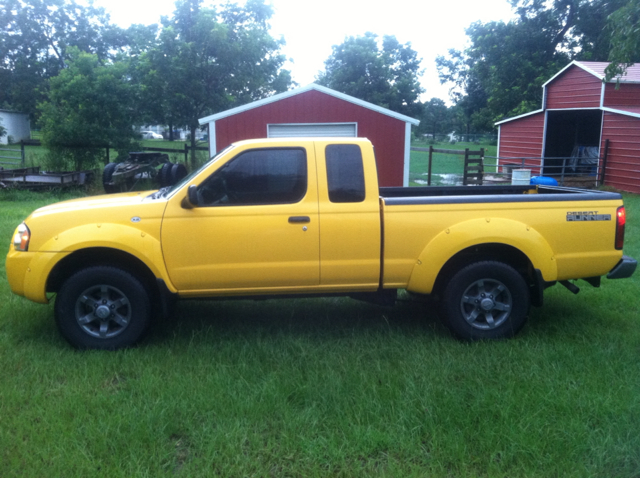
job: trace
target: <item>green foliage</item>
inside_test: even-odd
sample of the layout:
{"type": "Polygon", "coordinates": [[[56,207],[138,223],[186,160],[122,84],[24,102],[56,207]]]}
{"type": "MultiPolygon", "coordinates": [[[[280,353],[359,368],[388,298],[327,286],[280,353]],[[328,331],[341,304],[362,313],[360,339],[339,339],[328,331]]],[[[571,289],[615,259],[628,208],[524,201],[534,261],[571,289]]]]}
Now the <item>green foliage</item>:
{"type": "Polygon", "coordinates": [[[7,130],[6,129],[2,124],[2,118],[0,118],[0,139],[7,134],[7,130]]]}
{"type": "Polygon", "coordinates": [[[438,98],[433,98],[423,105],[423,111],[420,117],[420,124],[418,127],[418,132],[422,134],[429,134],[433,138],[435,138],[436,134],[450,132],[450,112],[444,101],[438,98]]]}
{"type": "Polygon", "coordinates": [[[420,94],[424,91],[419,82],[420,70],[420,60],[410,43],[400,44],[394,36],[384,36],[381,41],[374,33],[367,33],[363,36],[346,38],[342,44],[334,46],[332,54],[325,62],[325,70],[317,78],[318,83],[338,91],[409,116],[420,116],[421,108],[418,99],[420,94]]]}
{"type": "Polygon", "coordinates": [[[176,1],[176,10],[171,18],[165,18],[158,42],[134,62],[134,76],[142,86],[142,96],[148,121],[170,125],[185,125],[190,129],[192,146],[195,146],[195,133],[199,127],[198,118],[286,90],[291,82],[289,71],[280,69],[286,59],[278,52],[284,41],[274,39],[269,33],[269,21],[273,10],[261,0],[250,0],[243,7],[230,2],[219,9],[204,7],[202,0],[176,1]]]}
{"type": "Polygon", "coordinates": [[[611,31],[611,47],[609,59],[612,63],[606,68],[606,80],[608,81],[625,73],[628,67],[640,60],[640,0],[630,0],[626,5],[609,16],[608,25],[611,31]]]}
{"type": "Polygon", "coordinates": [[[104,155],[104,147],[109,146],[121,154],[131,150],[134,143],[135,135],[133,128],[138,114],[135,104],[136,92],[134,86],[130,84],[127,63],[117,62],[102,65],[96,55],[84,53],[74,48],[69,48],[70,56],[67,67],[57,76],[51,79],[48,100],[40,105],[42,117],[42,141],[53,156],[49,161],[53,164],[72,164],[76,170],[93,167],[104,155]]]}
{"type": "Polygon", "coordinates": [[[540,108],[542,101],[542,84],[572,60],[606,61],[610,42],[610,29],[605,28],[607,16],[621,7],[627,0],[510,0],[518,18],[506,24],[505,22],[474,23],[467,30],[471,45],[465,52],[450,50],[448,55],[436,58],[441,81],[453,84],[452,96],[462,107],[467,123],[479,129],[487,130],[493,127],[493,123],[507,117],[516,116],[540,108]]]}
{"type": "Polygon", "coordinates": [[[65,68],[70,56],[70,48],[74,47],[86,52],[95,54],[102,60],[108,60],[122,46],[125,38],[121,29],[109,23],[109,18],[102,9],[89,5],[78,4],[73,0],[4,0],[0,5],[0,107],[9,108],[28,113],[33,120],[38,118],[37,104],[43,101],[46,97],[48,87],[47,80],[55,76],[65,68]]]}

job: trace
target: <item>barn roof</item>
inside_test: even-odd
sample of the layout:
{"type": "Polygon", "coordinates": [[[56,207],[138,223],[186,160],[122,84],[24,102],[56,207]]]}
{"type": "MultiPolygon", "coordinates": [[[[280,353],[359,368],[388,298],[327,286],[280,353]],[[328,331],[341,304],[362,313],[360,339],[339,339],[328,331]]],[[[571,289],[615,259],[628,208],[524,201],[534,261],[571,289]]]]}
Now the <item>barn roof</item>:
{"type": "Polygon", "coordinates": [[[640,118],[640,106],[618,106],[614,107],[603,107],[602,110],[614,113],[640,118]]]}
{"type": "MultiPolygon", "coordinates": [[[[597,62],[577,61],[573,61],[555,75],[545,83],[542,85],[545,87],[566,71],[573,66],[577,66],[585,71],[601,80],[604,80],[606,67],[611,63],[607,62],[597,62]]],[[[613,78],[610,82],[614,83],[618,81],[618,78],[621,83],[640,83],[640,64],[635,64],[628,68],[626,74],[620,77],[613,78]]]]}
{"type": "Polygon", "coordinates": [[[202,125],[230,116],[294,96],[313,90],[318,91],[357,105],[414,125],[418,125],[420,121],[415,119],[376,105],[311,82],[309,85],[282,93],[247,104],[218,113],[199,119],[199,124],[202,125]]]}
{"type": "Polygon", "coordinates": [[[495,123],[493,124],[498,125],[508,122],[519,119],[536,114],[540,113],[545,111],[543,109],[539,109],[534,111],[517,116],[508,118],[495,123]]]}

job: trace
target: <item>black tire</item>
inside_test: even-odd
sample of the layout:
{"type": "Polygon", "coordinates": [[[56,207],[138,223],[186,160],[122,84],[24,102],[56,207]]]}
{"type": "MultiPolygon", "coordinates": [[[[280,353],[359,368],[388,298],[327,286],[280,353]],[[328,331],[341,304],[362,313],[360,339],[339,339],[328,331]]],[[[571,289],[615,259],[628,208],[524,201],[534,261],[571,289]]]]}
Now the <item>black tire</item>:
{"type": "Polygon", "coordinates": [[[162,164],[162,165],[159,171],[158,176],[159,187],[162,188],[171,185],[170,181],[171,175],[171,171],[174,164],[170,162],[162,164]]]}
{"type": "Polygon", "coordinates": [[[173,165],[171,169],[171,185],[175,184],[182,179],[188,174],[185,164],[178,163],[173,165]]]}
{"type": "Polygon", "coordinates": [[[515,269],[505,263],[494,261],[483,261],[470,264],[453,275],[445,287],[442,308],[444,324],[458,337],[465,340],[499,339],[513,337],[525,324],[530,305],[530,294],[526,281],[515,269]]]}
{"type": "Polygon", "coordinates": [[[111,183],[113,175],[118,163],[108,163],[104,168],[102,177],[103,185],[104,189],[107,194],[118,192],[118,188],[115,186],[107,183],[111,183]]]}
{"type": "Polygon", "coordinates": [[[151,308],[148,292],[139,280],[128,272],[110,266],[95,266],[79,271],[68,279],[59,290],[55,304],[55,319],[60,332],[69,343],[78,349],[98,349],[113,350],[132,346],[142,338],[149,328],[151,308]]]}

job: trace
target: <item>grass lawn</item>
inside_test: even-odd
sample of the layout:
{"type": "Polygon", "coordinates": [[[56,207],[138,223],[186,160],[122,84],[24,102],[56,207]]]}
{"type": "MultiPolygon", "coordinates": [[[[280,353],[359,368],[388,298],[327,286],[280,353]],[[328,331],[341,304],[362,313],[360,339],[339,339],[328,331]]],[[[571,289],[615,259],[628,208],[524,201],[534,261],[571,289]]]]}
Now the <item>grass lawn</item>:
{"type": "MultiPolygon", "coordinates": [[[[15,226],[34,209],[62,198],[55,193],[0,193],[0,339],[0,477],[80,476],[85,477],[239,476],[536,477],[558,476],[637,477],[640,466],[640,304],[638,297],[640,274],[623,281],[604,280],[599,290],[581,282],[583,290],[577,297],[558,285],[546,291],[544,308],[531,310],[529,323],[515,339],[501,342],[465,344],[452,339],[425,304],[406,301],[391,309],[345,299],[246,301],[186,301],[179,304],[174,320],[158,321],[148,339],[138,348],[116,352],[79,352],[71,349],[55,330],[52,305],[37,305],[10,293],[4,271],[4,257],[15,226]]],[[[626,253],[640,258],[640,196],[625,194],[628,216],[626,253]]]]}

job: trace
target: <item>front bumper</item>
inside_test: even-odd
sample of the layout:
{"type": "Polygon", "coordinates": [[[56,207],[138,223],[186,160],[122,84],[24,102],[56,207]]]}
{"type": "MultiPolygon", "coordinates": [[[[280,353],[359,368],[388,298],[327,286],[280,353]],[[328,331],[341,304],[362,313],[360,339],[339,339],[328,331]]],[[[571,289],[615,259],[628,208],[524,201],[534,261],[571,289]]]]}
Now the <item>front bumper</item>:
{"type": "Polygon", "coordinates": [[[623,256],[616,266],[607,274],[607,279],[617,279],[628,278],[632,276],[636,269],[637,265],[637,261],[629,256],[623,256]]]}
{"type": "Polygon", "coordinates": [[[5,265],[8,282],[12,292],[17,295],[23,296],[32,301],[45,304],[49,302],[46,293],[46,285],[49,274],[57,262],[68,253],[64,252],[29,252],[15,251],[12,244],[7,256],[5,265]]]}

